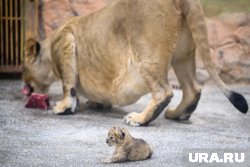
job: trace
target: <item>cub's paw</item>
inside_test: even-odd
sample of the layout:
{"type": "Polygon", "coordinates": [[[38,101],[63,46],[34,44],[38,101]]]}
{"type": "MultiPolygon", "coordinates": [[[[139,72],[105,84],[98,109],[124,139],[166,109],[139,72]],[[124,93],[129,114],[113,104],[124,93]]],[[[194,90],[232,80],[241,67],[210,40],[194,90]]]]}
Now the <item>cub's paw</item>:
{"type": "Polygon", "coordinates": [[[144,124],[143,117],[142,119],[142,114],[140,113],[133,112],[124,117],[124,119],[125,123],[133,126],[140,126],[144,124]]]}
{"type": "Polygon", "coordinates": [[[111,158],[105,158],[102,162],[106,164],[108,164],[112,163],[112,162],[111,158]]]}
{"type": "Polygon", "coordinates": [[[78,103],[79,103],[77,98],[67,97],[62,100],[56,103],[56,104],[53,108],[53,110],[54,114],[63,115],[69,115],[75,113],[77,109],[78,103]]]}

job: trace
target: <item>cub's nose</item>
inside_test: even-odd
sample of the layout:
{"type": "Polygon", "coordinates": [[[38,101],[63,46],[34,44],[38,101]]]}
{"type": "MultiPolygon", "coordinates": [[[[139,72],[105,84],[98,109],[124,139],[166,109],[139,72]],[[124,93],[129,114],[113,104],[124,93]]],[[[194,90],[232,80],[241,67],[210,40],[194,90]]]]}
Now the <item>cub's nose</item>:
{"type": "Polygon", "coordinates": [[[106,143],[109,143],[109,141],[110,140],[106,139],[106,143]]]}

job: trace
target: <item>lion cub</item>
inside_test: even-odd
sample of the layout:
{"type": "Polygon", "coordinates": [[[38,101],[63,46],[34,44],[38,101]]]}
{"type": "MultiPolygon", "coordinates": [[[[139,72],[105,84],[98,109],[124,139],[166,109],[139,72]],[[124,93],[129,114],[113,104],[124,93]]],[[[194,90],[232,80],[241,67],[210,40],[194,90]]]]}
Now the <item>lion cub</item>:
{"type": "Polygon", "coordinates": [[[113,127],[109,130],[108,137],[105,142],[110,146],[115,146],[115,150],[114,154],[110,157],[104,160],[104,163],[113,163],[118,162],[133,161],[144,160],[151,157],[152,153],[153,153],[149,145],[144,140],[140,139],[133,138],[130,134],[127,129],[118,127],[113,127]]]}

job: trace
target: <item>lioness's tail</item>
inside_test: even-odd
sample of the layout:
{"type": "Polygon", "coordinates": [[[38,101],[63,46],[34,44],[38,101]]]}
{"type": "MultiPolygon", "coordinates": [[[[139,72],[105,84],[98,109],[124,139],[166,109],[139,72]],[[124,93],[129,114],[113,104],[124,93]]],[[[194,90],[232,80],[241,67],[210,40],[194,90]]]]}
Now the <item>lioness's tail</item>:
{"type": "Polygon", "coordinates": [[[215,71],[215,66],[211,59],[208,41],[208,36],[206,24],[201,3],[199,0],[176,0],[179,4],[182,12],[189,27],[191,31],[194,42],[196,46],[196,54],[200,55],[201,58],[209,74],[216,84],[229,100],[239,111],[243,113],[247,113],[248,109],[248,105],[246,99],[240,94],[236,92],[231,90],[221,79],[218,75],[216,69],[215,71]]]}

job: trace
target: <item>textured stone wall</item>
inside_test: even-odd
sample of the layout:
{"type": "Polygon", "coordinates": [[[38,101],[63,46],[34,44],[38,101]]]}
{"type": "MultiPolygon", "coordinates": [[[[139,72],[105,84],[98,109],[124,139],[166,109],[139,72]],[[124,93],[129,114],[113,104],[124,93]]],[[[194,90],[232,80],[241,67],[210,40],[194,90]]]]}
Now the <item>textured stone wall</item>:
{"type": "Polygon", "coordinates": [[[221,76],[226,82],[233,83],[238,82],[250,83],[250,14],[245,14],[236,14],[224,16],[219,17],[212,20],[208,20],[208,27],[210,48],[212,54],[211,55],[217,66],[219,70],[221,76]]]}
{"type": "MultiPolygon", "coordinates": [[[[233,14],[235,15],[230,15],[207,20],[210,47],[211,49],[211,55],[216,64],[218,71],[223,79],[224,80],[229,83],[241,82],[246,83],[250,83],[250,14],[233,14]]],[[[87,15],[100,9],[113,0],[43,0],[44,5],[43,8],[44,19],[46,34],[48,35],[56,28],[64,23],[68,19],[73,16],[82,15],[87,15]]],[[[198,66],[201,72],[204,68],[202,64],[200,62],[198,66]]],[[[202,71],[199,76],[203,79],[207,77],[206,75],[202,76],[204,73],[202,71]]]]}
{"type": "Polygon", "coordinates": [[[61,25],[68,19],[73,16],[83,15],[87,15],[100,9],[104,7],[111,0],[43,0],[43,5],[44,19],[46,34],[49,35],[53,30],[54,29],[61,25]]]}

